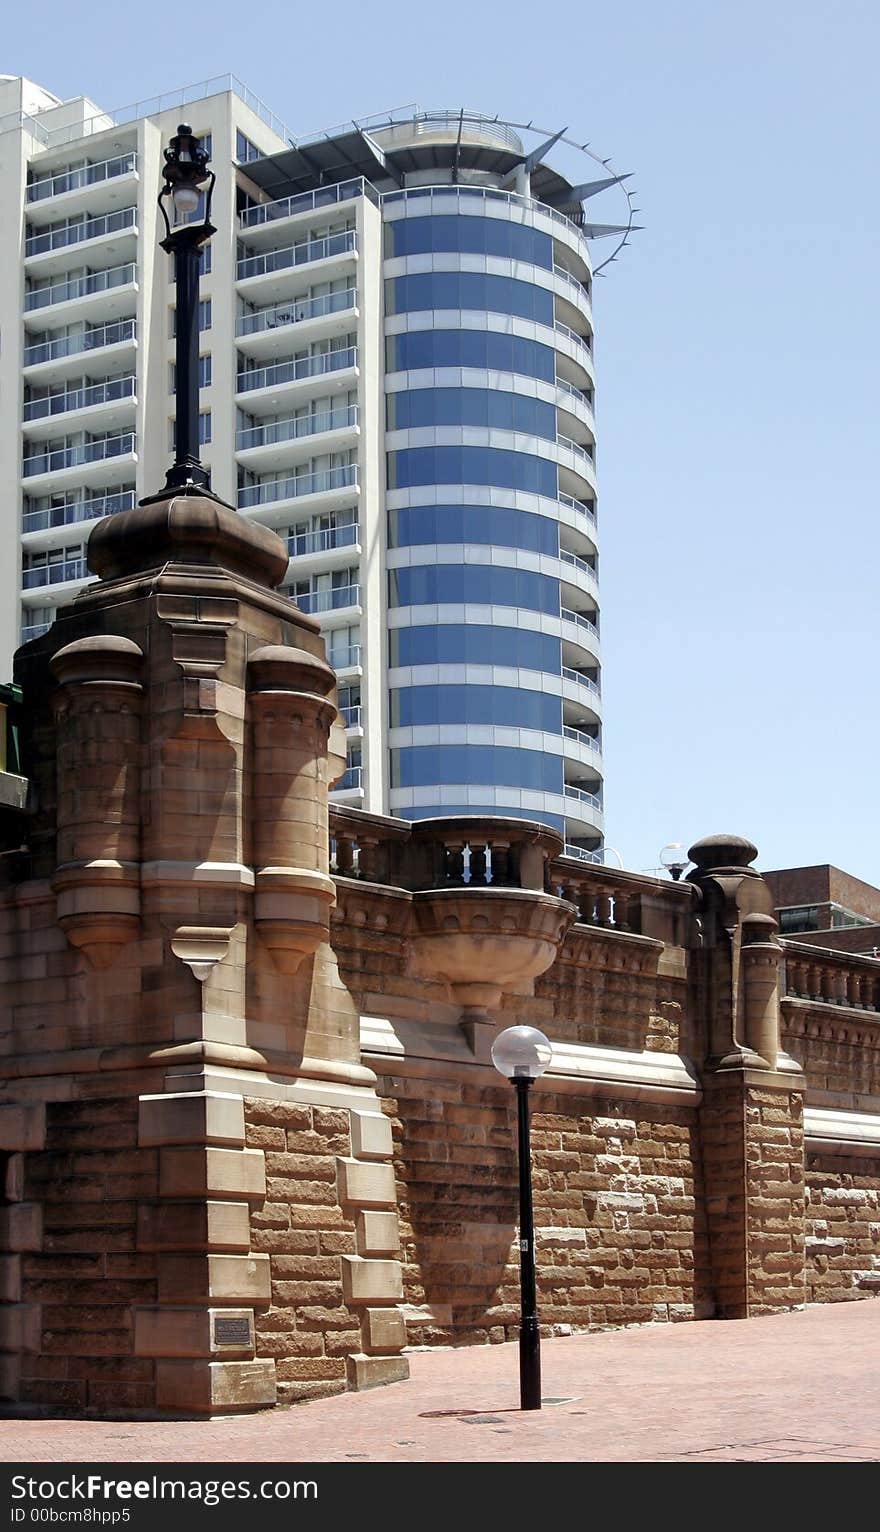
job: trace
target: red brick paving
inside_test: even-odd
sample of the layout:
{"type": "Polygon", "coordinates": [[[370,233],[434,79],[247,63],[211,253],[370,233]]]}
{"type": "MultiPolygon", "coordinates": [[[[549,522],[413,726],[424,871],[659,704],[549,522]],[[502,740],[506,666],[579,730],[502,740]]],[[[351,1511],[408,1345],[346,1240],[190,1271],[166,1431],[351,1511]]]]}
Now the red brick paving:
{"type": "Polygon", "coordinates": [[[684,1323],[549,1339],[542,1342],[543,1398],[563,1401],[523,1415],[518,1408],[518,1365],[516,1344],[410,1353],[411,1380],[360,1394],[348,1394],[262,1414],[203,1421],[85,1421],[56,1418],[5,1420],[0,1425],[0,1458],[7,1462],[283,1462],[287,1464],[349,1462],[880,1462],[880,1302],[866,1301],[812,1307],[800,1312],[746,1321],[684,1323]]]}

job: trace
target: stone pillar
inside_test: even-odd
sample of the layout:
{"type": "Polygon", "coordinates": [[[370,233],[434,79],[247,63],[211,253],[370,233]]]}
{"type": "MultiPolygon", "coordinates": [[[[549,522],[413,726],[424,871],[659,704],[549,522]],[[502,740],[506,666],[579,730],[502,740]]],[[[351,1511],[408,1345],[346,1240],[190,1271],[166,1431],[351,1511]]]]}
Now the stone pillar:
{"type": "Polygon", "coordinates": [[[702,1065],[701,1143],[712,1277],[718,1317],[737,1318],[789,1309],[805,1302],[803,1080],[799,1067],[780,1050],[779,1015],[782,958],[768,887],[750,865],[758,853],[749,842],[733,836],[712,836],[695,844],[688,854],[696,869],[688,876],[700,892],[700,943],[692,952],[692,1002],[706,1050],[702,1065]]]}

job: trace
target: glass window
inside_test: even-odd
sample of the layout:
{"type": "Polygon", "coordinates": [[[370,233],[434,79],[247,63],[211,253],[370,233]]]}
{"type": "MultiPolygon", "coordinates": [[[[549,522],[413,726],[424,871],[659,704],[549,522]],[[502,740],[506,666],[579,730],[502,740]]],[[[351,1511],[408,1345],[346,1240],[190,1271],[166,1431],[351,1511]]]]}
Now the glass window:
{"type": "Polygon", "coordinates": [[[388,488],[393,489],[427,485],[454,484],[482,484],[531,492],[556,499],[557,495],[557,472],[555,463],[536,456],[504,449],[462,446],[409,448],[388,454],[388,488]]]}
{"type": "Polygon", "coordinates": [[[522,788],[563,794],[563,757],[540,752],[499,746],[469,745],[442,745],[427,747],[411,747],[391,751],[391,787],[431,786],[442,783],[482,783],[522,788]]]}
{"type": "Polygon", "coordinates": [[[388,337],[386,343],[386,364],[388,372],[457,366],[517,373],[551,382],[555,380],[555,358],[553,349],[538,342],[500,332],[463,329],[459,330],[417,330],[388,337]]]}
{"type": "Polygon", "coordinates": [[[466,815],[501,815],[506,818],[520,818],[535,821],[564,833],[564,817],[546,812],[507,806],[499,806],[497,802],[491,801],[491,787],[482,803],[459,805],[443,805],[442,810],[436,806],[412,806],[396,812],[402,817],[408,820],[419,820],[435,818],[441,813],[445,816],[456,817],[466,815]]]}
{"type": "MultiPolygon", "coordinates": [[[[200,389],[211,386],[212,376],[212,360],[211,353],[199,356],[198,373],[198,385],[200,389]]],[[[174,393],[176,389],[176,365],[173,361],[170,365],[170,392],[174,393]]]]}
{"type": "Polygon", "coordinates": [[[393,690],[390,696],[390,718],[392,727],[453,724],[492,724],[533,729],[559,734],[562,727],[561,698],[543,692],[479,685],[450,685],[440,686],[427,685],[393,690]]]}
{"type": "Polygon", "coordinates": [[[561,668],[561,641],[557,637],[528,630],[500,626],[444,624],[425,624],[408,628],[392,629],[389,633],[389,663],[392,667],[443,664],[486,664],[521,668],[559,675],[561,668]]]}
{"type": "Polygon", "coordinates": [[[517,316],[552,326],[554,321],[554,300],[551,292],[527,282],[507,277],[478,273],[453,271],[409,274],[386,281],[386,312],[390,314],[428,310],[472,310],[497,312],[517,316]]]}
{"type": "Polygon", "coordinates": [[[387,424],[389,430],[431,426],[459,425],[503,429],[536,435],[556,441],[556,409],[554,404],[506,390],[490,390],[475,388],[439,388],[410,390],[388,393],[387,398],[387,424]]]}
{"type": "Polygon", "coordinates": [[[236,134],[236,158],[239,163],[246,163],[263,157],[263,152],[238,128],[236,134]]]}
{"type": "Polygon", "coordinates": [[[469,543],[521,549],[557,556],[559,549],[557,524],[546,517],[508,507],[468,505],[435,505],[403,508],[389,512],[389,546],[397,547],[454,543],[469,543]]]}
{"type": "Polygon", "coordinates": [[[415,216],[393,221],[386,226],[386,250],[389,257],[434,252],[456,252],[482,254],[517,259],[550,269],[554,266],[551,236],[520,224],[494,218],[482,218],[460,215],[415,216]]]}
{"type": "Polygon", "coordinates": [[[558,616],[560,608],[559,583],[557,579],[529,571],[481,565],[424,565],[388,571],[390,606],[403,606],[460,603],[474,603],[521,607],[558,616]]]}
{"type": "Polygon", "coordinates": [[[201,411],[199,417],[199,441],[200,445],[208,445],[211,441],[211,411],[201,411]]]}

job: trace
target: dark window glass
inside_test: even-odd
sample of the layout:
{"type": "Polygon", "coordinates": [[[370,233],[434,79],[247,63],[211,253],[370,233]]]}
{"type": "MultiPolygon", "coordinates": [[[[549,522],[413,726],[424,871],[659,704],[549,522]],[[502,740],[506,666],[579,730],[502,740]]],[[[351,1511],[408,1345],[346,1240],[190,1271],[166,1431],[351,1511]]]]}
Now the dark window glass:
{"type": "Polygon", "coordinates": [[[557,637],[524,629],[481,625],[428,624],[391,630],[389,634],[389,663],[393,666],[415,666],[437,664],[487,664],[535,670],[559,675],[561,667],[561,641],[557,637]]]}
{"type": "Polygon", "coordinates": [[[531,571],[479,565],[424,565],[389,571],[389,605],[394,606],[459,603],[486,603],[494,605],[519,607],[556,615],[560,611],[559,580],[531,571]]]}
{"type": "Polygon", "coordinates": [[[531,283],[503,276],[454,271],[410,274],[386,281],[386,312],[390,314],[427,310],[470,310],[498,312],[528,319],[550,326],[554,323],[554,302],[552,293],[531,283]]]}
{"type": "Polygon", "coordinates": [[[390,697],[391,723],[394,727],[447,724],[492,724],[533,729],[556,734],[561,733],[561,698],[537,691],[478,685],[454,685],[432,686],[427,685],[393,690],[390,697]]]}
{"type": "Polygon", "coordinates": [[[552,382],[555,378],[555,361],[553,349],[538,342],[498,332],[463,329],[459,330],[417,330],[388,337],[386,344],[388,372],[459,366],[518,373],[552,382]]]}
{"type": "Polygon", "coordinates": [[[419,820],[437,817],[439,813],[445,816],[456,817],[468,815],[502,815],[506,817],[534,820],[564,833],[564,820],[563,816],[540,811],[505,806],[501,807],[490,800],[490,789],[483,803],[475,804],[448,806],[444,804],[441,809],[436,806],[410,807],[398,812],[399,816],[408,820],[419,820]]]}
{"type": "Polygon", "coordinates": [[[403,508],[389,512],[389,545],[395,547],[465,542],[526,550],[554,556],[558,555],[558,525],[546,517],[508,507],[465,505],[436,505],[403,508]]]}
{"type": "Polygon", "coordinates": [[[410,390],[389,393],[387,397],[387,424],[389,430],[433,426],[481,426],[533,434],[554,441],[556,437],[556,409],[554,404],[506,390],[489,390],[474,388],[438,388],[410,390]]]}
{"type": "Polygon", "coordinates": [[[393,489],[427,485],[454,484],[478,484],[533,492],[552,498],[557,497],[557,471],[554,462],[532,455],[503,449],[462,446],[439,446],[406,449],[388,454],[388,488],[393,489]]]}
{"type": "Polygon", "coordinates": [[[540,752],[499,746],[467,745],[440,745],[428,747],[412,747],[391,751],[391,783],[393,787],[428,786],[444,783],[493,784],[499,786],[518,787],[563,794],[563,757],[540,752]]]}
{"type": "Polygon", "coordinates": [[[387,226],[387,253],[393,257],[434,252],[457,252],[497,256],[520,260],[551,269],[553,265],[552,239],[549,235],[522,225],[495,218],[481,218],[458,214],[406,218],[392,221],[387,226]]]}

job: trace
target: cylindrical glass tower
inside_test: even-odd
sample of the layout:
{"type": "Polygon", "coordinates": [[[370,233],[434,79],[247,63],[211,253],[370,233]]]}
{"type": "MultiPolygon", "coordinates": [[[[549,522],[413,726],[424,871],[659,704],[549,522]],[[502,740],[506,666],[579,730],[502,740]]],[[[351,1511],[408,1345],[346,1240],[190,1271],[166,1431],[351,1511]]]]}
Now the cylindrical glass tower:
{"type": "Polygon", "coordinates": [[[410,818],[465,813],[491,813],[541,820],[564,832],[567,845],[585,855],[596,851],[602,840],[601,706],[590,253],[587,240],[574,222],[531,197],[497,189],[487,172],[480,183],[413,186],[383,197],[386,337],[388,684],[391,812],[410,818]]]}

